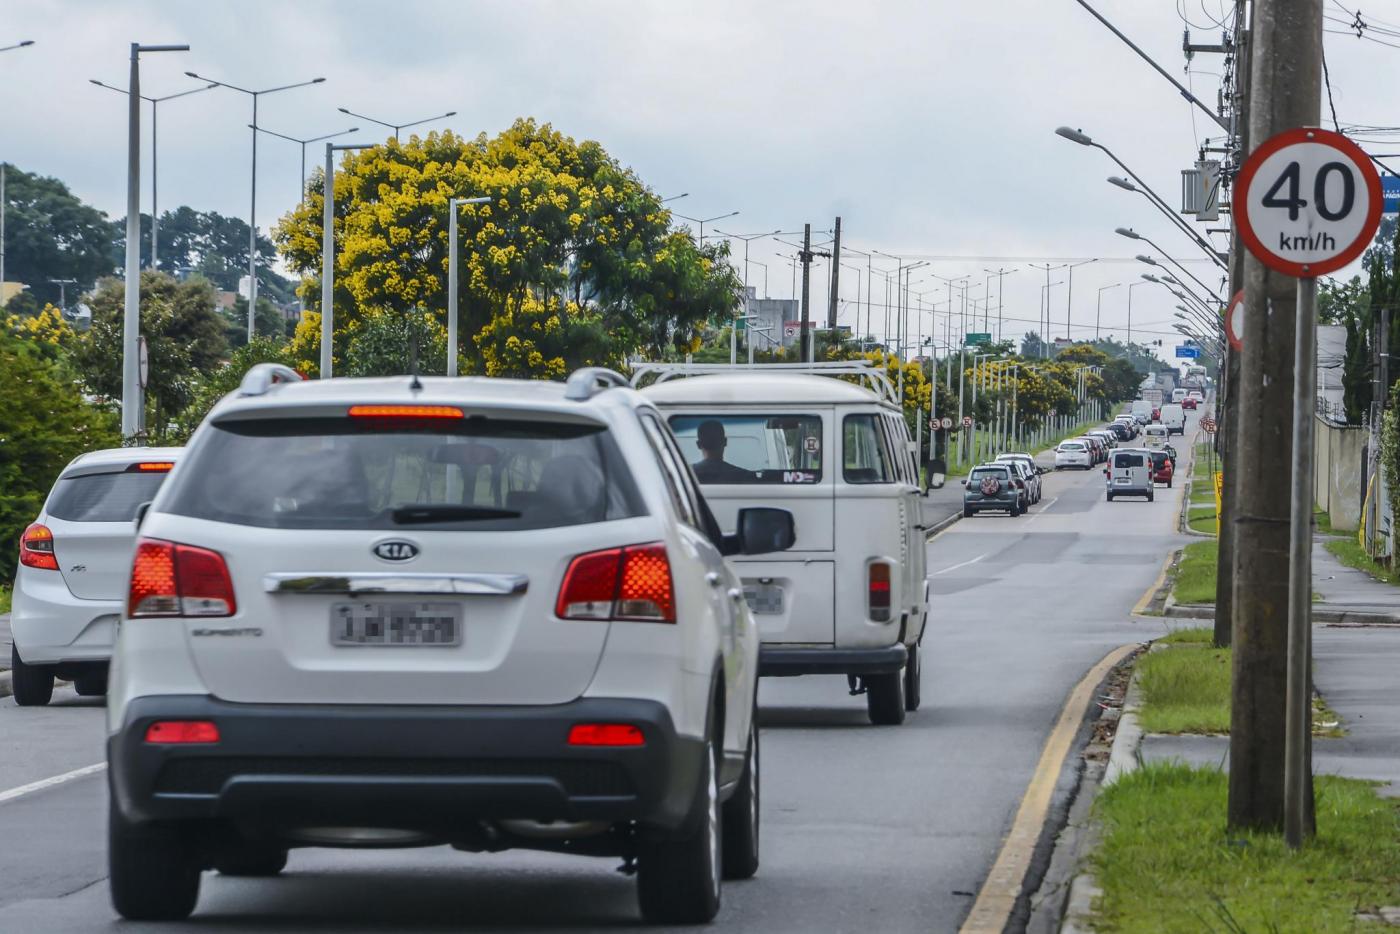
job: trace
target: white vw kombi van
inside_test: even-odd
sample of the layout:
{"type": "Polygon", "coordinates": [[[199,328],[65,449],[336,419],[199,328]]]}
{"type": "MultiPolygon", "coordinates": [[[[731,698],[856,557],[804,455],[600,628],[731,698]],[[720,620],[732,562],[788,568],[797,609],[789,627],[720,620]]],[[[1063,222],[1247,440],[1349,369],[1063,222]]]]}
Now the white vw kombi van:
{"type": "Polygon", "coordinates": [[[928,611],[922,497],[916,457],[894,388],[880,369],[856,361],[808,364],[768,364],[753,368],[723,365],[635,364],[633,382],[664,412],[722,528],[733,529],[739,509],[760,504],[790,509],[796,521],[796,543],[786,553],[733,558],[761,635],[760,675],[847,674],[865,691],[870,719],[876,724],[897,724],[920,703],[920,645],[928,611]]]}

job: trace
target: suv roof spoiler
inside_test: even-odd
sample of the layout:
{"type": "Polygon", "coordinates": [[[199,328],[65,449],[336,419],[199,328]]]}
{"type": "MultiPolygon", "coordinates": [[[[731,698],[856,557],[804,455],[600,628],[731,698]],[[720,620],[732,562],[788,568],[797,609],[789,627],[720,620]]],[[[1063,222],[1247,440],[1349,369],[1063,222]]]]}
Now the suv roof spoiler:
{"type": "Polygon", "coordinates": [[[654,376],[654,384],[688,376],[767,373],[813,375],[836,377],[853,376],[858,378],[860,385],[876,394],[883,402],[899,405],[898,392],[883,368],[866,359],[857,360],[786,363],[766,363],[753,366],[741,364],[711,363],[666,363],[634,362],[632,385],[639,389],[647,376],[654,376]]]}
{"type": "Polygon", "coordinates": [[[238,396],[257,396],[265,394],[272,385],[283,382],[302,381],[303,377],[298,372],[287,366],[275,363],[259,363],[250,368],[241,381],[238,390],[238,396]]]}
{"type": "Polygon", "coordinates": [[[631,385],[622,374],[604,367],[587,367],[574,371],[567,379],[564,395],[565,399],[572,401],[587,401],[599,392],[609,388],[627,388],[631,385]]]}

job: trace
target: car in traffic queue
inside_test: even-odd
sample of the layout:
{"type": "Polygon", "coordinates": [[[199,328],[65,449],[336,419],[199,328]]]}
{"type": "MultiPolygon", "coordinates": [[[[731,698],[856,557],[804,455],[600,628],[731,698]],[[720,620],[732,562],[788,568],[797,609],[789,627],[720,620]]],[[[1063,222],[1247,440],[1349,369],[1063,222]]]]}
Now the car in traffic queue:
{"type": "Polygon", "coordinates": [[[1077,440],[1067,440],[1059,444],[1055,450],[1055,459],[1054,466],[1056,470],[1072,468],[1091,469],[1095,463],[1092,448],[1085,442],[1077,440]]]}
{"type": "Polygon", "coordinates": [[[1163,484],[1169,488],[1173,486],[1174,461],[1165,450],[1151,451],[1151,476],[1154,483],[1163,484]]]}
{"type": "Polygon", "coordinates": [[[1150,502],[1156,498],[1151,463],[1151,452],[1141,448],[1124,448],[1115,451],[1104,470],[1107,502],[1112,502],[1117,496],[1143,496],[1150,502]]]}
{"type": "Polygon", "coordinates": [[[128,919],[179,919],[192,913],[207,868],[231,876],[274,876],[293,847],[371,848],[444,845],[476,853],[518,848],[619,857],[636,877],[641,914],[652,922],[705,923],[718,911],[722,878],[745,878],[758,867],[757,627],[726,555],[779,553],[793,542],[791,513],[766,506],[741,511],[731,534],[722,533],[659,411],[610,370],[578,370],[565,383],[479,378],[364,378],[304,382],[286,366],[259,363],[207,416],[141,522],[111,672],[108,706],[109,882],[115,910],[128,919]]]}
{"type": "Polygon", "coordinates": [[[1183,410],[1196,410],[1198,405],[1199,400],[1194,395],[1189,395],[1181,400],[1181,406],[1183,410]]]}
{"type": "Polygon", "coordinates": [[[1185,422],[1184,408],[1179,404],[1166,404],[1160,408],[1160,421],[1167,427],[1169,435],[1174,433],[1184,436],[1185,422]]]}
{"type": "Polygon", "coordinates": [[[1146,427],[1143,434],[1144,446],[1149,449],[1162,449],[1168,444],[1169,430],[1166,426],[1160,423],[1153,423],[1146,427]]]}
{"type": "Polygon", "coordinates": [[[970,518],[977,513],[987,511],[1003,511],[1014,518],[1023,513],[1024,490],[1017,486],[1016,468],[1012,464],[1000,463],[977,465],[961,483],[965,487],[963,501],[963,518],[970,518]]]}
{"type": "Polygon", "coordinates": [[[80,697],[105,694],[113,640],[125,601],[127,578],[136,536],[133,521],[142,505],[152,501],[184,449],[134,447],[88,452],[77,457],[61,471],[36,518],[21,534],[11,609],[11,674],[13,695],[17,706],[41,706],[50,703],[56,679],[72,681],[80,697]]]}
{"type": "Polygon", "coordinates": [[[1024,468],[1023,476],[1030,494],[1030,504],[1041,502],[1043,491],[1042,475],[1046,472],[1045,468],[1038,466],[1031,454],[1014,452],[999,455],[994,462],[1013,462],[1018,463],[1024,468]]]}
{"type": "Polygon", "coordinates": [[[1093,458],[1093,463],[1096,464],[1103,462],[1107,456],[1107,449],[1103,440],[1094,436],[1086,434],[1080,436],[1076,439],[1088,445],[1091,451],[1093,458]]]}
{"type": "Polygon", "coordinates": [[[921,703],[921,645],[930,612],[921,485],[913,446],[895,388],[880,370],[863,361],[765,366],[761,371],[721,364],[639,364],[634,370],[634,383],[663,412],[722,527],[731,528],[742,510],[759,505],[782,506],[796,517],[796,542],[785,554],[736,558],[734,563],[761,635],[760,675],[774,677],[845,673],[857,694],[864,694],[871,723],[897,725],[921,703]]]}
{"type": "Polygon", "coordinates": [[[1117,434],[1107,429],[1102,429],[1089,432],[1090,436],[1100,440],[1103,444],[1107,452],[1117,447],[1117,434]]]}

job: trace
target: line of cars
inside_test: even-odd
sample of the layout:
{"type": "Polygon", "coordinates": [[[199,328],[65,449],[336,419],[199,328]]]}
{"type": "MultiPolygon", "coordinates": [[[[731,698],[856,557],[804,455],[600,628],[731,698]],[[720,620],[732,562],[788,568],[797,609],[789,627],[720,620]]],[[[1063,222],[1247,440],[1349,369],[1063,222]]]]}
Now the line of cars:
{"type": "Polygon", "coordinates": [[[582,369],[563,384],[475,378],[336,379],[307,384],[286,367],[262,363],[213,409],[184,449],[133,449],[84,455],[66,468],[22,542],[13,613],[16,702],[47,703],[56,678],[72,678],[81,694],[107,693],[110,890],[115,909],[127,919],[176,920],[194,911],[204,870],[249,877],[278,875],[294,847],[448,846],[477,853],[523,848],[621,858],[648,921],[704,923],[718,912],[722,880],[752,877],[759,865],[760,741],[755,717],[758,675],[845,674],[876,724],[898,724],[921,705],[921,646],[929,614],[918,463],[893,389],[880,371],[844,364],[794,374],[670,373],[640,392],[610,370],[582,369]]]}
{"type": "Polygon", "coordinates": [[[970,518],[979,512],[992,511],[1004,512],[1013,518],[1024,514],[1031,505],[1040,502],[1042,495],[1041,476],[1048,470],[1037,465],[1032,455],[1021,451],[999,455],[994,461],[972,467],[967,478],[960,481],[964,487],[963,504],[963,518],[970,518]]]}

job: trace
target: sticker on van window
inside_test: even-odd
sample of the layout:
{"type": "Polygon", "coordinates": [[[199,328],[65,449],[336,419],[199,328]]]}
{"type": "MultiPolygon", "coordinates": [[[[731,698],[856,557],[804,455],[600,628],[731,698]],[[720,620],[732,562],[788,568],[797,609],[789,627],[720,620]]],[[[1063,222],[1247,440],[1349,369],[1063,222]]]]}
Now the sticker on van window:
{"type": "Polygon", "coordinates": [[[785,484],[813,484],[819,482],[819,475],[815,473],[802,471],[784,471],[782,474],[781,482],[785,484]]]}
{"type": "Polygon", "coordinates": [[[820,442],[818,437],[810,436],[804,439],[804,450],[810,454],[814,454],[818,452],[820,448],[820,442]]]}

